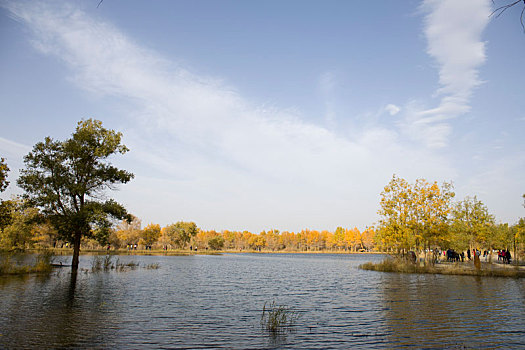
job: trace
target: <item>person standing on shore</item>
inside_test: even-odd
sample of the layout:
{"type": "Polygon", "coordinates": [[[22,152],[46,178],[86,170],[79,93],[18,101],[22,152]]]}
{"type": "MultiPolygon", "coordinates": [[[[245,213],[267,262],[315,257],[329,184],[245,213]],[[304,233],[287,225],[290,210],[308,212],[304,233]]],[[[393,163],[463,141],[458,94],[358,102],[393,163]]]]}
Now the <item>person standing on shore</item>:
{"type": "Polygon", "coordinates": [[[511,259],[511,254],[509,249],[507,249],[505,255],[505,259],[508,265],[509,263],[510,265],[511,259]]]}

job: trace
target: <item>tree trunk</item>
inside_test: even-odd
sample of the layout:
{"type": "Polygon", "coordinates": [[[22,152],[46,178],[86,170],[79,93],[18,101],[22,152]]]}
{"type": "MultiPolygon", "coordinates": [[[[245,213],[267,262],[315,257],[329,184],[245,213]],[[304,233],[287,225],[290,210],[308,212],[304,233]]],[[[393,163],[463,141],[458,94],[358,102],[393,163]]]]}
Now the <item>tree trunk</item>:
{"type": "Polygon", "coordinates": [[[480,270],[481,268],[480,258],[479,257],[477,253],[474,253],[474,263],[476,270],[480,270]]]}
{"type": "Polygon", "coordinates": [[[80,232],[76,232],[74,237],[73,248],[72,270],[74,272],[78,271],[79,259],[80,246],[81,240],[81,236],[82,236],[80,232]]]}
{"type": "Polygon", "coordinates": [[[516,236],[514,236],[513,241],[514,244],[512,245],[514,246],[513,248],[514,256],[513,254],[514,260],[514,262],[517,267],[518,265],[518,258],[517,251],[516,236]]]}

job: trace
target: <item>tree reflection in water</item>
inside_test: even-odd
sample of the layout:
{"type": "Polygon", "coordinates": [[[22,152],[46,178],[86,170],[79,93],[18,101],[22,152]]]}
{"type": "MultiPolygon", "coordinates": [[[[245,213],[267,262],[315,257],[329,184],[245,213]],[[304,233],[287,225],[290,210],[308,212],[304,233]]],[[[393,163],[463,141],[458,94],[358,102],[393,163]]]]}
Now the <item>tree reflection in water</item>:
{"type": "Polygon", "coordinates": [[[513,280],[496,278],[483,278],[472,276],[450,276],[385,273],[382,277],[383,302],[385,307],[386,323],[391,329],[389,343],[400,346],[417,345],[424,347],[448,347],[452,346],[470,348],[473,344],[477,346],[502,346],[506,344],[505,339],[501,337],[502,332],[509,331],[520,327],[521,321],[515,322],[506,317],[506,308],[511,307],[516,294],[520,294],[519,288],[502,289],[498,283],[508,283],[515,286],[513,280]]]}

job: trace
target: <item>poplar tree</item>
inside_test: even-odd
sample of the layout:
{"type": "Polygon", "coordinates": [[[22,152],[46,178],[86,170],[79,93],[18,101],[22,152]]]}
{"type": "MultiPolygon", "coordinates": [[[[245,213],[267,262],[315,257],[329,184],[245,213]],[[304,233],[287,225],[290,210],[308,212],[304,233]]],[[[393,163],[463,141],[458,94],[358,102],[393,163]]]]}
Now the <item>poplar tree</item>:
{"type": "Polygon", "coordinates": [[[77,271],[82,237],[93,238],[106,245],[114,219],[131,219],[123,205],[105,197],[106,190],[113,190],[117,185],[129,182],[133,177],[132,173],[117,168],[108,163],[108,158],[118,153],[125,154],[129,149],[121,143],[122,133],[104,128],[101,121],[90,119],[80,121],[71,137],[64,141],[57,141],[47,136],[43,142],[37,143],[29,154],[24,157],[25,169],[21,169],[21,175],[18,180],[18,184],[25,192],[24,197],[34,206],[40,209],[44,218],[48,219],[57,231],[59,238],[73,245],[72,271],[77,271]]]}
{"type": "Polygon", "coordinates": [[[455,196],[452,184],[445,182],[439,186],[436,182],[430,183],[423,179],[417,179],[413,185],[405,180],[394,175],[391,181],[385,186],[381,195],[380,208],[378,212],[381,216],[379,223],[379,236],[384,246],[395,249],[399,252],[409,250],[413,248],[420,249],[430,248],[446,243],[449,238],[448,218],[452,208],[451,199],[455,196]]]}

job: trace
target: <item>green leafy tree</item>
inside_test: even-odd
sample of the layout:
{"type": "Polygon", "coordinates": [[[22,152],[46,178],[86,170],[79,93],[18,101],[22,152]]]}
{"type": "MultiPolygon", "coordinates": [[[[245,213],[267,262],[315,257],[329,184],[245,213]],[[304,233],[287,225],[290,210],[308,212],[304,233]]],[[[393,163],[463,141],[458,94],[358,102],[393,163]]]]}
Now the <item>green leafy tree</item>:
{"type": "Polygon", "coordinates": [[[0,248],[7,249],[24,250],[31,247],[33,244],[33,232],[36,227],[37,218],[39,214],[37,209],[24,207],[21,202],[17,202],[12,206],[11,223],[4,228],[0,233],[0,248]]]}
{"type": "MultiPolygon", "coordinates": [[[[0,231],[2,231],[6,226],[10,225],[12,221],[12,217],[13,207],[15,202],[11,200],[0,200],[0,231]]],[[[6,163],[4,158],[0,158],[0,192],[2,192],[6,189],[9,184],[7,180],[9,169],[6,163]]]]}
{"type": "Polygon", "coordinates": [[[7,180],[9,170],[10,170],[7,165],[6,162],[5,158],[0,158],[0,192],[2,192],[6,189],[9,184],[7,180]]]}
{"type": "Polygon", "coordinates": [[[172,244],[180,249],[184,249],[188,244],[192,238],[196,236],[198,232],[198,226],[193,222],[186,222],[180,221],[175,224],[171,224],[165,228],[167,234],[172,244]]]}
{"type": "Polygon", "coordinates": [[[467,197],[462,201],[458,202],[452,210],[452,222],[453,240],[456,244],[456,248],[463,249],[481,248],[482,247],[490,248],[494,240],[494,225],[495,219],[489,212],[486,206],[475,196],[473,197],[467,197]]]}
{"type": "Polygon", "coordinates": [[[490,237],[491,244],[488,248],[495,248],[499,249],[503,248],[507,249],[513,245],[514,241],[514,232],[513,228],[506,223],[502,223],[496,224],[490,226],[492,236],[490,237]]]}
{"type": "Polygon", "coordinates": [[[18,206],[18,201],[13,199],[11,200],[0,201],[0,231],[1,231],[8,226],[11,225],[14,219],[13,215],[16,210],[18,206]]]}
{"type": "Polygon", "coordinates": [[[213,250],[220,250],[224,247],[224,243],[225,241],[223,237],[218,235],[208,240],[208,247],[213,250]]]}
{"type": "Polygon", "coordinates": [[[511,230],[513,237],[515,250],[514,253],[516,263],[518,262],[519,256],[520,255],[516,254],[518,249],[520,250],[520,253],[522,256],[524,252],[523,247],[525,243],[525,218],[520,218],[518,222],[514,225],[513,225],[511,230]]]}
{"type": "Polygon", "coordinates": [[[124,154],[129,149],[121,143],[122,133],[104,128],[99,120],[88,119],[79,122],[71,138],[64,141],[56,141],[49,137],[35,145],[30,153],[24,157],[25,169],[21,169],[21,175],[18,180],[18,184],[25,192],[24,196],[33,205],[41,209],[42,214],[55,227],[60,238],[71,243],[73,247],[72,271],[78,271],[80,246],[82,237],[93,238],[106,245],[114,219],[130,219],[125,208],[111,199],[105,199],[104,191],[114,189],[116,185],[129,182],[133,177],[132,173],[117,168],[108,163],[108,158],[117,153],[124,154]]]}

